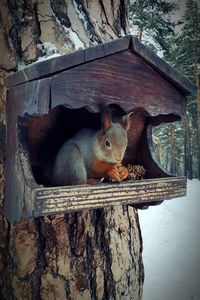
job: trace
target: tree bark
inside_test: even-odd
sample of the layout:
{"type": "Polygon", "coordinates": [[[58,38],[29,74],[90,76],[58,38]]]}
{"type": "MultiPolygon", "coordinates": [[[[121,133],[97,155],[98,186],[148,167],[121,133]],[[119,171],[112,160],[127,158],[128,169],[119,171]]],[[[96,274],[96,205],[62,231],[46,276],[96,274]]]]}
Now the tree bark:
{"type": "Polygon", "coordinates": [[[195,64],[195,68],[196,74],[195,73],[196,78],[197,94],[197,99],[196,97],[197,105],[197,157],[198,157],[197,161],[198,171],[197,175],[199,180],[200,180],[200,64],[195,64]]]}
{"type": "MultiPolygon", "coordinates": [[[[128,206],[121,206],[54,216],[23,221],[13,226],[6,221],[3,215],[4,158],[5,154],[4,142],[0,150],[0,180],[1,184],[0,195],[1,199],[0,236],[1,243],[0,250],[1,257],[0,270],[0,299],[75,299],[141,299],[144,274],[142,260],[142,242],[137,210],[128,206]]],[[[124,0],[111,1],[79,0],[62,1],[44,0],[37,0],[7,1],[3,0],[0,9],[0,39],[1,43],[0,54],[0,73],[1,79],[12,71],[16,71],[25,65],[32,63],[40,57],[47,57],[53,54],[65,54],[76,50],[107,41],[128,33],[128,1],[124,0]]],[[[5,87],[1,80],[0,85],[0,124],[2,129],[0,133],[4,132],[5,114],[5,87]]]]}
{"type": "Polygon", "coordinates": [[[171,173],[174,174],[176,173],[175,160],[175,134],[174,125],[171,125],[170,132],[170,149],[171,155],[170,170],[171,173]]]}
{"type": "Polygon", "coordinates": [[[189,122],[187,115],[185,118],[184,116],[184,125],[185,137],[185,141],[184,145],[185,151],[184,158],[185,156],[185,170],[184,175],[190,179],[190,181],[193,177],[192,159],[191,138],[189,122]]]}

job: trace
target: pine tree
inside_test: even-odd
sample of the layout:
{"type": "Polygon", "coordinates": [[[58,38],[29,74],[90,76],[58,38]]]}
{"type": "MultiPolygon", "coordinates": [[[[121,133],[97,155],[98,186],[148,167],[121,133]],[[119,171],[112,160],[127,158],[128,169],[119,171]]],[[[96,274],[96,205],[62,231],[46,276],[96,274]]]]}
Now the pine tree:
{"type": "MultiPolygon", "coordinates": [[[[176,144],[178,161],[177,168],[179,174],[183,172],[183,158],[185,153],[187,162],[185,164],[187,168],[192,169],[190,165],[191,155],[193,156],[193,175],[200,178],[200,89],[199,85],[200,81],[200,10],[198,7],[197,0],[186,0],[186,6],[185,13],[181,20],[175,24],[172,20],[172,16],[179,7],[173,3],[169,3],[163,0],[134,0],[130,6],[130,19],[133,29],[133,33],[145,44],[151,47],[153,51],[163,50],[164,56],[169,63],[196,83],[198,90],[196,95],[189,98],[187,112],[187,116],[189,120],[189,127],[186,126],[187,120],[184,121],[184,125],[177,124],[175,127],[176,144]],[[182,28],[179,33],[175,33],[175,26],[182,24],[182,28]],[[187,144],[183,147],[185,136],[187,144]],[[187,127],[189,132],[185,132],[187,127]],[[192,142],[190,143],[190,138],[192,142]]],[[[162,148],[166,150],[167,144],[163,142],[166,140],[166,135],[169,135],[169,126],[165,125],[163,129],[156,130],[155,134],[163,144],[162,148]]],[[[169,167],[169,156],[164,154],[164,165],[169,167]]],[[[188,175],[189,170],[185,170],[185,174],[188,175]]]]}
{"type": "Polygon", "coordinates": [[[173,12],[178,8],[177,4],[173,3],[169,3],[163,0],[133,0],[130,6],[130,23],[132,26],[134,33],[139,39],[141,41],[150,47],[153,51],[163,50],[167,52],[169,51],[169,46],[166,42],[166,39],[174,35],[175,27],[176,23],[172,21],[170,17],[173,12]]]}
{"type": "Polygon", "coordinates": [[[200,63],[200,11],[197,2],[193,0],[187,0],[185,13],[182,19],[183,27],[180,33],[172,39],[168,41],[172,47],[170,53],[166,54],[166,57],[172,64],[195,82],[196,77],[195,76],[195,72],[196,64],[200,63]]]}
{"type": "Polygon", "coordinates": [[[182,19],[183,25],[184,23],[181,33],[167,41],[171,46],[171,51],[165,54],[166,58],[174,67],[178,69],[193,81],[197,86],[197,92],[194,96],[189,98],[188,105],[188,114],[190,123],[192,139],[193,156],[194,172],[194,176],[200,178],[200,90],[199,86],[200,78],[200,10],[198,6],[197,1],[191,0],[187,0],[185,13],[182,19]]]}
{"type": "MultiPolygon", "coordinates": [[[[172,21],[172,16],[179,8],[178,4],[168,2],[161,0],[136,0],[131,3],[130,10],[131,21],[134,32],[139,39],[145,44],[151,47],[151,49],[155,51],[162,50],[165,55],[169,57],[171,53],[172,46],[176,36],[175,32],[176,26],[182,24],[183,20],[176,23],[172,21]]],[[[186,153],[184,146],[184,139],[185,137],[183,124],[179,122],[172,125],[174,129],[176,147],[172,147],[170,136],[171,136],[171,125],[167,124],[167,125],[164,124],[153,130],[154,137],[158,140],[155,148],[158,158],[162,155],[161,165],[169,172],[173,172],[179,175],[184,175],[184,150],[186,153]],[[160,149],[163,149],[162,154],[160,153],[160,149]],[[175,153],[170,150],[173,148],[175,153]]]]}

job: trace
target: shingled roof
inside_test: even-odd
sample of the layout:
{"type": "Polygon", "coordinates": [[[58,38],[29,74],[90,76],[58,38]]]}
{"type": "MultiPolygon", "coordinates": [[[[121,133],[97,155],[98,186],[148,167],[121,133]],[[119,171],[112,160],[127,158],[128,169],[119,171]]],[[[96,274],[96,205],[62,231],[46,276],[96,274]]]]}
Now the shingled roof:
{"type": "Polygon", "coordinates": [[[35,63],[5,78],[5,83],[7,87],[11,87],[30,81],[40,78],[45,78],[53,75],[63,71],[92,61],[97,60],[110,55],[123,51],[130,49],[134,53],[138,55],[142,59],[176,87],[185,95],[190,95],[194,93],[197,87],[188,79],[145,46],[135,37],[131,36],[126,36],[121,38],[105,43],[82,50],[77,51],[70,54],[65,55],[56,57],[35,63]]]}

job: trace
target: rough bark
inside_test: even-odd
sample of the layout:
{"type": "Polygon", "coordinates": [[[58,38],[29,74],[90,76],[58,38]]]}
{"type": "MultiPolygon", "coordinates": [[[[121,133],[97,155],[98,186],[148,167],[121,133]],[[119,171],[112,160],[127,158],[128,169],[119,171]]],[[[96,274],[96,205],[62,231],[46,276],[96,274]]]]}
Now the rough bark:
{"type": "MultiPolygon", "coordinates": [[[[4,161],[5,151],[4,142],[0,142],[0,207],[1,211],[0,220],[0,275],[0,299],[7,299],[140,299],[142,294],[143,276],[142,253],[142,243],[137,212],[134,208],[126,206],[97,210],[26,220],[12,226],[5,219],[3,215],[4,187],[4,161]]],[[[127,15],[128,11],[128,1],[124,0],[112,1],[81,0],[77,1],[29,0],[20,1],[2,0],[0,8],[0,96],[0,129],[1,141],[4,137],[5,111],[5,87],[2,80],[5,75],[35,61],[40,57],[46,57],[52,54],[64,54],[118,37],[128,33],[127,15]]]]}

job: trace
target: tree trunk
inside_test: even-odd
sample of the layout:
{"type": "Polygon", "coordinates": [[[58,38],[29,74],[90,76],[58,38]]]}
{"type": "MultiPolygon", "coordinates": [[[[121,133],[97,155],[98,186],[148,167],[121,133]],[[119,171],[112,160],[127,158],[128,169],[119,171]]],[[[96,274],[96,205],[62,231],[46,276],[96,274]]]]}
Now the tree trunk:
{"type": "MultiPolygon", "coordinates": [[[[141,254],[142,250],[142,243],[138,218],[137,210],[129,206],[121,206],[54,216],[23,221],[13,226],[6,221],[3,216],[3,194],[4,176],[3,165],[5,152],[3,142],[0,151],[1,212],[0,225],[1,254],[0,273],[0,299],[75,299],[141,299],[144,273],[141,254]]],[[[35,61],[41,56],[48,56],[52,54],[64,54],[99,43],[107,41],[128,33],[128,1],[124,0],[111,1],[81,0],[60,1],[46,0],[37,0],[7,1],[3,0],[0,9],[0,39],[1,43],[0,56],[1,79],[9,73],[35,61]]],[[[0,118],[2,136],[4,131],[5,115],[5,87],[1,81],[0,118]]]]}
{"type": "Polygon", "coordinates": [[[192,156],[191,141],[191,137],[190,130],[189,121],[187,117],[185,117],[184,120],[184,125],[185,137],[185,141],[184,145],[185,151],[184,150],[185,154],[185,174],[183,174],[191,180],[193,178],[192,161],[192,156]]]}
{"type": "Polygon", "coordinates": [[[171,125],[170,132],[170,146],[171,160],[170,169],[170,173],[175,174],[176,171],[175,168],[176,170],[175,165],[175,134],[174,127],[175,126],[171,125]]]}
{"type": "Polygon", "coordinates": [[[196,78],[197,94],[197,99],[196,97],[197,105],[197,161],[198,171],[197,175],[199,180],[200,180],[200,64],[196,64],[195,67],[196,75],[195,73],[196,78]]]}

